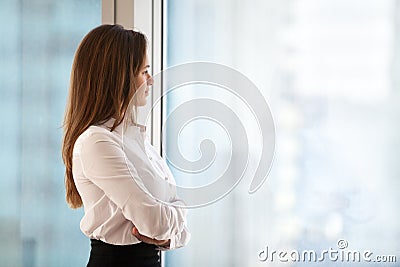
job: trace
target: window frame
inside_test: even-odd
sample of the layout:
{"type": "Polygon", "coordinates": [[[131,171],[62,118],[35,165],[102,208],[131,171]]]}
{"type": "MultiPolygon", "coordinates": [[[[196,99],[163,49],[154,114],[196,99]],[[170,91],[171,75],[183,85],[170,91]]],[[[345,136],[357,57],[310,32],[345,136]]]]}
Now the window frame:
{"type": "MultiPolygon", "coordinates": [[[[102,24],[119,24],[126,28],[138,30],[146,34],[148,41],[148,54],[150,65],[150,70],[153,75],[161,72],[164,68],[165,57],[163,48],[165,27],[164,24],[165,12],[164,8],[165,4],[165,0],[123,0],[102,0],[102,24]]],[[[150,119],[147,124],[151,138],[152,145],[162,154],[162,139],[161,132],[163,120],[163,114],[164,108],[163,101],[160,101],[160,105],[155,105],[163,94],[163,89],[161,84],[158,88],[153,87],[150,91],[148,106],[153,107],[150,119]]]]}

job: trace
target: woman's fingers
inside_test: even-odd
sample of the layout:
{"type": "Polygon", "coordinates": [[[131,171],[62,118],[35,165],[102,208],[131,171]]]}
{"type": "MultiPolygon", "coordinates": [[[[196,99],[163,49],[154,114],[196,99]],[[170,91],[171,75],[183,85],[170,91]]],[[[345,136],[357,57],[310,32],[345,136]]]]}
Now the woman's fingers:
{"type": "Polygon", "coordinates": [[[141,234],[139,233],[137,228],[134,226],[132,229],[132,234],[136,236],[141,234]]]}
{"type": "Polygon", "coordinates": [[[159,240],[148,237],[143,235],[139,233],[138,229],[135,227],[133,227],[132,232],[133,235],[141,241],[149,244],[159,245],[157,246],[165,245],[169,243],[169,240],[159,240]]]}

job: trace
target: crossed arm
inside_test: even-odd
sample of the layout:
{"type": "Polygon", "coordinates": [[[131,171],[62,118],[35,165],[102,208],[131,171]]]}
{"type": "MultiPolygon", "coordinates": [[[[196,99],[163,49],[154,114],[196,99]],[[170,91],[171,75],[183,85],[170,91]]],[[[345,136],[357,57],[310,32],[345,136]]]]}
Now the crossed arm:
{"type": "Polygon", "coordinates": [[[114,140],[109,136],[95,133],[82,142],[80,157],[83,171],[86,177],[97,186],[102,189],[106,196],[120,208],[125,218],[131,221],[135,226],[132,230],[132,234],[140,240],[144,242],[157,245],[168,249],[172,249],[183,246],[187,243],[190,236],[185,226],[186,216],[186,210],[178,207],[163,204],[159,202],[142,190],[138,184],[138,179],[133,179],[132,175],[137,177],[137,173],[135,168],[130,161],[126,161],[125,154],[118,142],[114,140]]]}

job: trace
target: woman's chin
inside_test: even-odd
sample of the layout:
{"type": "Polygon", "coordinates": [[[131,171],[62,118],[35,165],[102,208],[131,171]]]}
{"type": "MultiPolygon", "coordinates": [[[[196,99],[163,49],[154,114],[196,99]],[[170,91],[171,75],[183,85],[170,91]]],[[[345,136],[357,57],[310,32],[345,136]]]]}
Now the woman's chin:
{"type": "Polygon", "coordinates": [[[147,100],[145,99],[141,101],[137,104],[140,108],[140,106],[145,106],[147,104],[147,100]]]}

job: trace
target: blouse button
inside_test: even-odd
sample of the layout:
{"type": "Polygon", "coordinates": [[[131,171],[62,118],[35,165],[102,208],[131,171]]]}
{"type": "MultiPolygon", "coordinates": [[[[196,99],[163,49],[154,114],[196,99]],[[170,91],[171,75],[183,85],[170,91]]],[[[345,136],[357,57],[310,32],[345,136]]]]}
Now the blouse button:
{"type": "Polygon", "coordinates": [[[165,180],[168,180],[168,177],[165,177],[165,180]]]}
{"type": "Polygon", "coordinates": [[[152,160],[152,157],[150,155],[149,160],[152,160]]]}

